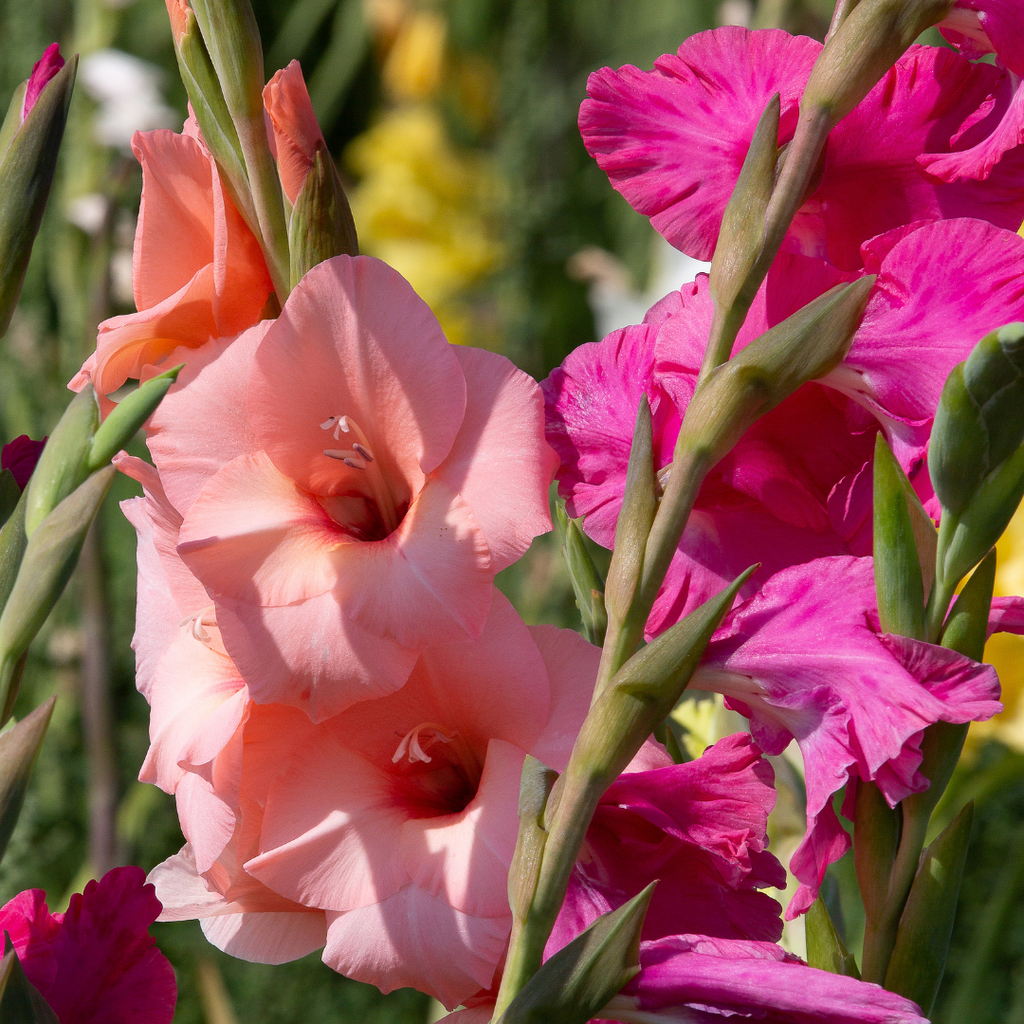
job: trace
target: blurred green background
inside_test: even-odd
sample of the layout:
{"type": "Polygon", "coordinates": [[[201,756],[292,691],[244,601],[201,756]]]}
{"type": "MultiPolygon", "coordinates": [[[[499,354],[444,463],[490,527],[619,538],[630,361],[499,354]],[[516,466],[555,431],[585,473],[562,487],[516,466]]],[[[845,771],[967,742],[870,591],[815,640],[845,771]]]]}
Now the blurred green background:
{"type": "MultiPolygon", "coordinates": [[[[575,123],[588,72],[606,64],[647,66],[693,33],[724,23],[778,25],[821,37],[830,9],[819,0],[662,0],[255,0],[269,74],[292,59],[300,58],[319,118],[350,192],[363,251],[382,257],[403,273],[434,308],[451,340],[499,350],[540,379],[574,347],[638,316],[688,270],[614,191],[582,146],[575,123]]],[[[47,434],[68,401],[67,382],[93,347],[98,321],[131,310],[131,248],[142,177],[128,145],[134,129],[180,128],[186,111],[163,0],[0,0],[0,102],[4,105],[50,41],[83,57],[58,175],[15,320],[0,347],[0,440],[47,434]]],[[[150,868],[182,845],[171,796],[135,781],[147,746],[148,709],[133,683],[134,533],[116,506],[137,489],[124,477],[117,480],[68,592],[34,645],[17,712],[21,716],[54,692],[60,697],[17,832],[0,869],[0,905],[23,888],[42,887],[56,910],[89,879],[122,862],[150,868]]],[[[974,741],[946,802],[952,813],[972,795],[980,811],[938,1021],[1024,1022],[1024,761],[1022,728],[996,727],[974,741]]],[[[316,957],[274,968],[237,962],[208,946],[195,923],[154,926],[154,934],[178,971],[181,1024],[310,1021],[424,1022],[439,1016],[438,1006],[411,990],[387,995],[333,974],[316,957]]],[[[578,619],[555,539],[547,537],[499,580],[527,619],[576,627],[578,619]]],[[[848,863],[834,870],[833,904],[845,910],[848,939],[856,946],[856,884],[848,863]]],[[[791,778],[775,831],[802,831],[799,777],[791,778]]],[[[1001,655],[1016,666],[1019,647],[1001,655]]]]}

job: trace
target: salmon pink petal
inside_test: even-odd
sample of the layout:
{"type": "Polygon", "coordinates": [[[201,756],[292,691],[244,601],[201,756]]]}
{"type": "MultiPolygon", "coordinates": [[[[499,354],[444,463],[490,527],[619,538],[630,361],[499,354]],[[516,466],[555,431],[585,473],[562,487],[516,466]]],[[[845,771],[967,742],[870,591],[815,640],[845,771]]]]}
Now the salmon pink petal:
{"type": "Polygon", "coordinates": [[[589,643],[575,631],[543,625],[529,627],[531,635],[542,657],[551,687],[551,710],[548,722],[540,736],[529,749],[529,753],[547,766],[557,771],[564,771],[593,694],[600,660],[600,649],[589,643]]]}
{"type": "Polygon", "coordinates": [[[516,746],[493,738],[488,745],[481,779],[475,797],[460,814],[431,818],[413,818],[403,823],[400,840],[403,860],[410,880],[423,891],[461,912],[477,918],[499,918],[508,913],[507,874],[512,861],[518,830],[518,820],[507,812],[518,803],[524,752],[516,746]]]}
{"type": "Polygon", "coordinates": [[[170,356],[172,363],[186,363],[176,381],[147,424],[147,442],[170,502],[183,514],[189,509],[208,480],[228,462],[240,455],[254,455],[259,449],[248,416],[246,389],[254,352],[271,325],[271,321],[265,321],[234,338],[215,340],[192,352],[177,348],[170,356]]]}
{"type": "Polygon", "coordinates": [[[348,616],[331,592],[291,604],[267,607],[222,598],[217,601],[217,617],[225,643],[249,688],[250,695],[258,703],[281,702],[304,710],[314,722],[324,721],[360,700],[371,700],[392,692],[405,684],[419,653],[366,631],[348,616]]]}
{"type": "Polygon", "coordinates": [[[479,636],[487,617],[492,589],[493,569],[485,536],[466,501],[441,479],[429,478],[397,529],[382,541],[339,544],[332,555],[338,578],[333,591],[349,616],[369,632],[412,649],[479,636]]]}
{"type": "Polygon", "coordinates": [[[369,905],[391,896],[409,882],[397,840],[407,813],[395,800],[392,775],[346,746],[337,726],[325,722],[313,736],[307,749],[299,750],[271,786],[267,799],[259,855],[246,863],[245,870],[274,891],[305,905],[341,911],[369,905]]]}
{"type": "Polygon", "coordinates": [[[410,884],[380,904],[338,914],[329,911],[327,942],[322,958],[329,966],[351,978],[373,984],[386,993],[402,987],[413,987],[438,999],[450,1009],[492,984],[497,964],[504,953],[510,929],[510,917],[507,913],[496,919],[478,918],[460,912],[410,884]]]}
{"type": "Polygon", "coordinates": [[[580,108],[579,125],[585,144],[615,188],[676,247],[699,260],[711,260],[724,211],[761,113],[774,93],[781,92],[783,120],[780,129],[780,144],[790,140],[796,122],[798,101],[821,44],[777,30],[754,32],[732,26],[695,35],[681,45],[676,55],[660,56],[649,74],[631,66],[594,72],[588,80],[588,98],[580,108]]]}
{"type": "Polygon", "coordinates": [[[175,795],[176,809],[181,822],[187,822],[187,837],[195,855],[197,870],[208,871],[222,854],[230,842],[237,823],[237,785],[234,794],[234,806],[225,800],[207,780],[187,771],[179,782],[175,795]]]}
{"type": "Polygon", "coordinates": [[[136,306],[140,310],[149,309],[180,290],[201,270],[212,262],[215,235],[213,206],[211,201],[214,166],[207,151],[196,139],[167,130],[135,133],[131,148],[142,167],[143,189],[136,232],[133,266],[133,287],[136,306]],[[174,239],[174,245],[166,244],[169,237],[174,239]]]}
{"type": "Polygon", "coordinates": [[[254,602],[281,605],[324,593],[335,583],[334,549],[345,545],[346,536],[319,502],[276,469],[264,452],[251,456],[239,456],[221,469],[205,486],[183,521],[178,550],[186,564],[212,594],[254,602]]]}
{"type": "Polygon", "coordinates": [[[188,349],[198,348],[220,334],[212,312],[214,288],[214,269],[212,264],[207,264],[173,294],[138,313],[110,318],[99,325],[96,350],[90,378],[99,394],[108,395],[117,390],[130,377],[140,377],[146,365],[161,363],[171,352],[182,346],[188,349]]]}
{"type": "Polygon", "coordinates": [[[467,391],[466,410],[462,425],[444,462],[433,473],[434,477],[445,481],[468,502],[487,539],[494,573],[508,566],[525,552],[535,536],[551,530],[548,490],[559,460],[544,439],[544,397],[535,381],[502,356],[476,348],[457,347],[453,349],[465,375],[467,391]]]}
{"type": "Polygon", "coordinates": [[[241,912],[202,918],[200,923],[205,937],[214,946],[233,957],[250,962],[277,965],[296,960],[324,947],[327,937],[326,916],[321,912],[305,910],[296,912],[241,912]]]}
{"type": "Polygon", "coordinates": [[[149,697],[152,706],[150,724],[151,745],[140,773],[140,779],[160,786],[165,792],[173,793],[182,774],[181,761],[198,764],[211,760],[228,741],[240,722],[245,710],[245,685],[229,658],[204,644],[190,628],[181,628],[157,667],[149,697]],[[208,733],[207,748],[200,761],[187,756],[186,750],[200,725],[208,722],[215,715],[221,727],[216,729],[216,739],[208,733]]]}
{"type": "Polygon", "coordinates": [[[177,994],[173,969],[147,932],[161,910],[160,904],[139,867],[122,867],[110,871],[99,881],[90,881],[82,894],[73,895],[52,946],[59,970],[45,998],[63,1024],[171,1024],[177,994]]]}
{"type": "Polygon", "coordinates": [[[286,67],[276,72],[263,90],[264,105],[271,121],[278,165],[282,186],[290,202],[294,204],[311,166],[317,148],[325,143],[306,88],[299,62],[293,59],[286,67]]]}
{"type": "Polygon", "coordinates": [[[191,848],[187,844],[180,853],[157,865],[149,876],[164,907],[159,919],[163,921],[200,919],[205,935],[211,943],[231,955],[254,962],[278,964],[297,959],[323,947],[326,939],[326,922],[323,912],[297,907],[292,911],[276,909],[247,909],[245,905],[229,901],[214,889],[210,889],[197,871],[191,848]]]}
{"type": "Polygon", "coordinates": [[[257,352],[249,385],[249,412],[260,443],[278,469],[308,491],[321,495],[343,494],[365,483],[366,475],[322,454],[325,449],[349,449],[357,433],[342,434],[341,416],[355,422],[398,507],[411,499],[428,473],[445,459],[459,430],[466,407],[466,383],[458,361],[429,308],[397,272],[373,257],[337,256],[314,267],[294,289],[257,352]]]}

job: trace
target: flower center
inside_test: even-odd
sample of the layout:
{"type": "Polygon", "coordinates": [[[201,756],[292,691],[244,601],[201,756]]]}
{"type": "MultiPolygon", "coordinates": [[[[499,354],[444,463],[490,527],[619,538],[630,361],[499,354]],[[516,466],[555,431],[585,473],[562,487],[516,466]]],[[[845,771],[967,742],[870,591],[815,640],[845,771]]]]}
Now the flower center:
{"type": "Polygon", "coordinates": [[[340,461],[349,468],[365,473],[376,502],[387,536],[396,529],[400,520],[394,498],[378,463],[374,457],[365,434],[357,423],[350,416],[329,416],[320,426],[323,431],[331,431],[335,441],[350,441],[350,448],[329,448],[323,450],[323,456],[340,461]]]}
{"type": "Polygon", "coordinates": [[[406,732],[400,741],[391,760],[396,767],[395,777],[408,811],[415,819],[461,812],[475,797],[482,773],[482,765],[467,742],[456,732],[437,722],[423,722],[406,732]]]}

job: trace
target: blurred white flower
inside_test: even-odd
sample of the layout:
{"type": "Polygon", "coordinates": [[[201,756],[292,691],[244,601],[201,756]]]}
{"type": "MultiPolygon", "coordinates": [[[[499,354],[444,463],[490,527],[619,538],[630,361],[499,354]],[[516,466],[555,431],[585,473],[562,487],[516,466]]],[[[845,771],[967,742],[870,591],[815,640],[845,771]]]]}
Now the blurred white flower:
{"type": "Polygon", "coordinates": [[[723,26],[734,25],[749,28],[753,21],[754,6],[751,0],[724,0],[719,4],[716,14],[717,25],[723,26]]]}
{"type": "Polygon", "coordinates": [[[97,140],[106,145],[127,149],[135,131],[174,127],[178,119],[174,111],[165,104],[161,91],[162,72],[158,67],[120,50],[104,49],[87,55],[81,62],[79,80],[86,91],[99,105],[94,126],[97,140]]]}
{"type": "Polygon", "coordinates": [[[102,227],[108,212],[110,201],[107,197],[99,193],[93,192],[78,196],[68,202],[66,207],[65,214],[68,221],[89,235],[95,234],[102,227]]]}
{"type": "Polygon", "coordinates": [[[598,247],[589,247],[581,250],[572,257],[567,267],[569,276],[589,283],[588,301],[594,316],[598,340],[618,328],[641,323],[648,309],[667,294],[694,280],[697,274],[710,270],[710,264],[696,260],[672,247],[661,235],[655,235],[654,240],[653,262],[648,289],[642,293],[634,289],[627,269],[614,255],[598,247]]]}

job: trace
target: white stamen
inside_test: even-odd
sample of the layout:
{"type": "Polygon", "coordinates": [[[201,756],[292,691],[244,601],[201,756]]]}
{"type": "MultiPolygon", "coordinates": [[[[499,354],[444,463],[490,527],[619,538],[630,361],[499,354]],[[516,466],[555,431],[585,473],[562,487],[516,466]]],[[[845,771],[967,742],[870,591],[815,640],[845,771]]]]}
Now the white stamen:
{"type": "Polygon", "coordinates": [[[335,424],[337,420],[337,416],[331,416],[326,420],[319,425],[322,430],[328,430],[332,428],[335,424]]]}
{"type": "Polygon", "coordinates": [[[429,722],[420,724],[407,732],[400,742],[392,759],[393,763],[398,763],[408,754],[409,762],[413,764],[418,762],[429,763],[433,760],[426,752],[420,742],[420,735],[422,731],[428,734],[426,740],[428,747],[438,741],[446,743],[451,743],[457,733],[447,737],[439,724],[429,722]]]}

